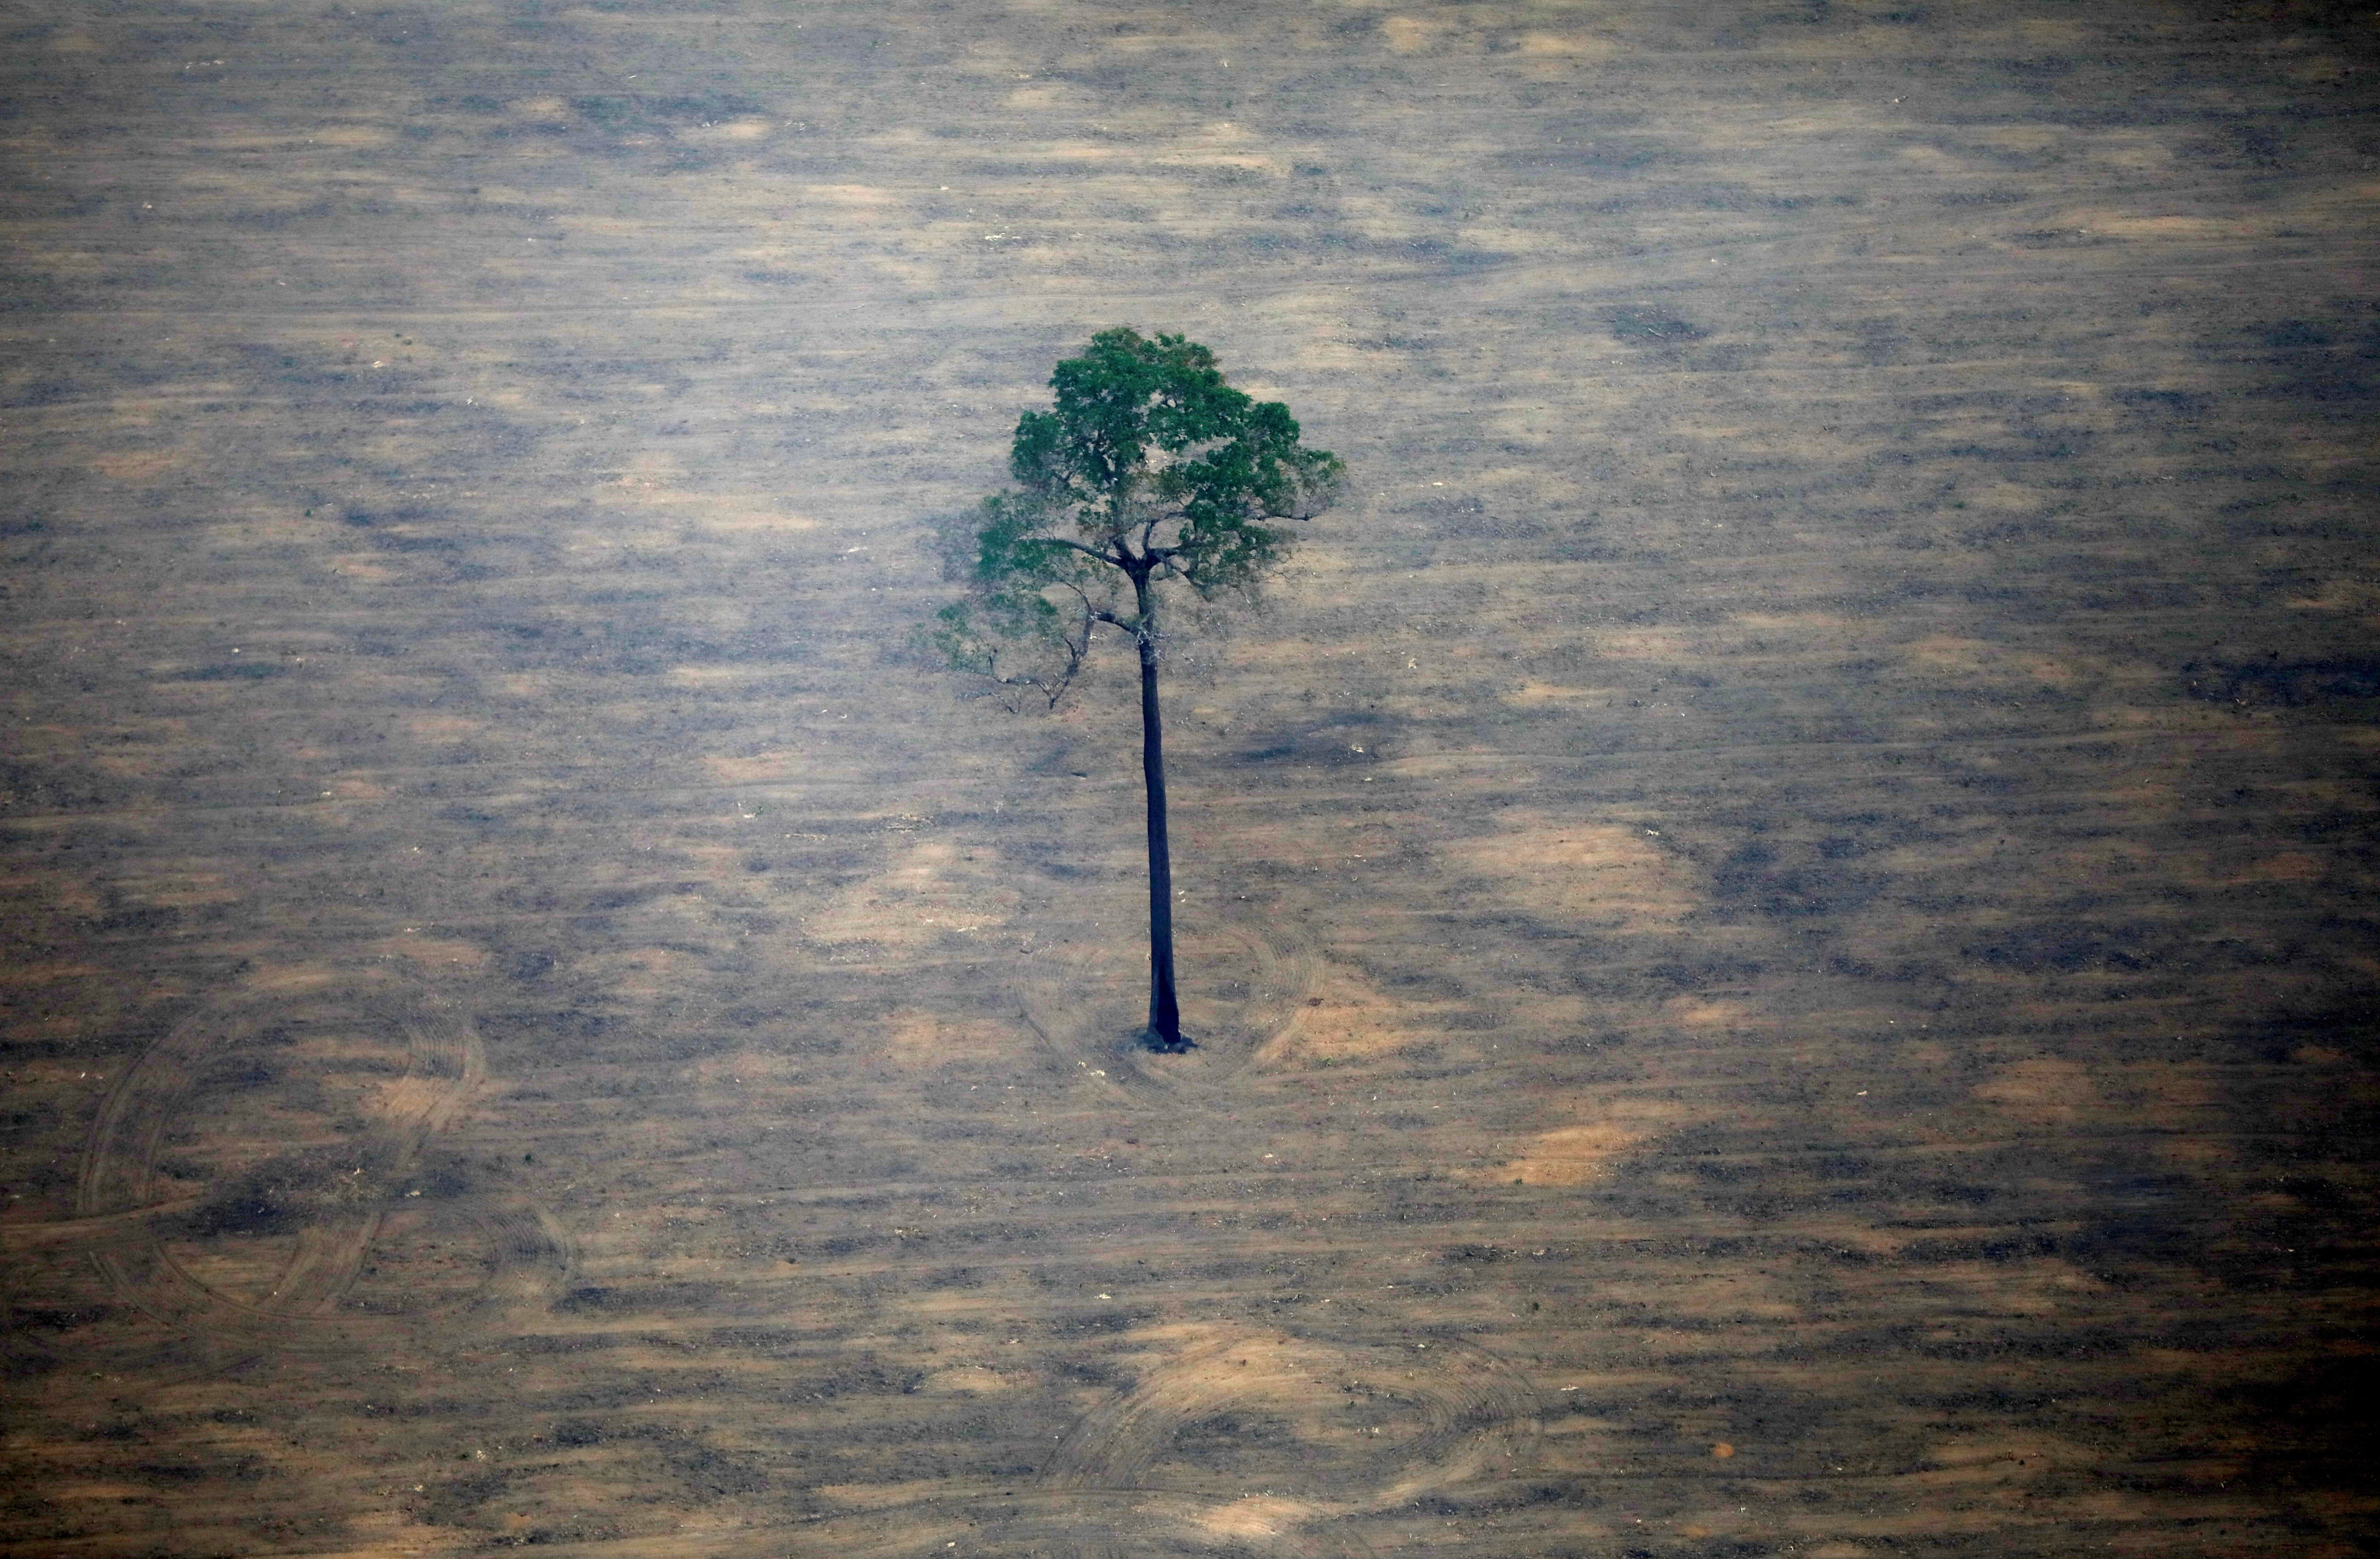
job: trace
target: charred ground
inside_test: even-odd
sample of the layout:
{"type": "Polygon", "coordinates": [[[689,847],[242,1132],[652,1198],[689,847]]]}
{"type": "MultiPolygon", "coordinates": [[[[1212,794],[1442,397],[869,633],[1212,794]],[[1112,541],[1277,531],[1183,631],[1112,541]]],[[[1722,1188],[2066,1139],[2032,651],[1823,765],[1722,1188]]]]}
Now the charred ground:
{"type": "Polygon", "coordinates": [[[1732,1554],[2362,1553],[2371,1246],[2374,664],[2371,53],[2365,21],[2318,7],[810,7],[651,6],[18,11],[6,60],[5,692],[6,1543],[26,1554],[428,1553],[523,1544],[592,1553],[1732,1554]],[[937,587],[926,521],[983,491],[1055,356],[1119,321],[1204,340],[1354,472],[1264,614],[1184,660],[1170,700],[1189,1057],[1136,1055],[1138,818],[1127,687],[1045,722],[970,705],[889,652],[937,587]]]}

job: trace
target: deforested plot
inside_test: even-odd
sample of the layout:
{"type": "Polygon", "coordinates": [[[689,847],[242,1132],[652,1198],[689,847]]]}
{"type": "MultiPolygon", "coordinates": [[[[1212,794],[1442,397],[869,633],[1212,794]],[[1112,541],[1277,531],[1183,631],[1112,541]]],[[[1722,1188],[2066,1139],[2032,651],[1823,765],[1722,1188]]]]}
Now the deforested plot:
{"type": "Polygon", "coordinates": [[[463,1554],[1254,1559],[2054,1553],[2349,1555],[2366,1541],[2374,1200],[2374,674],[2371,18],[2334,6],[1091,5],[177,6],[17,8],[0,47],[0,1549],[31,1555],[463,1554]],[[1157,554],[1209,524],[1216,586],[1265,584],[1224,622],[1157,554]],[[1115,500],[1113,595],[1045,567],[1115,500]],[[1014,711],[911,642],[962,594],[950,642],[1014,711]],[[1162,755],[1167,880],[1153,900],[1148,791],[1162,755]],[[1172,921],[1171,1031],[1149,934],[1172,921]]]}

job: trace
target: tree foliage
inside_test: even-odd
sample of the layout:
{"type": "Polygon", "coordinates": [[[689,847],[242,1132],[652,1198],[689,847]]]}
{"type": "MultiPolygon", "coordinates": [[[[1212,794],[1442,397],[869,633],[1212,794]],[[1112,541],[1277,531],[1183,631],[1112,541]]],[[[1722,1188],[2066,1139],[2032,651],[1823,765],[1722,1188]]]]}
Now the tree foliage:
{"type": "Polygon", "coordinates": [[[1326,508],[1337,493],[1344,467],[1333,454],[1304,446],[1298,424],[1282,403],[1257,401],[1227,384],[1209,348],[1175,334],[1147,337],[1122,326],[1095,334],[1084,355],[1061,361],[1052,375],[1053,408],[1020,417],[1009,458],[1014,488],[986,498],[973,515],[959,567],[968,593],[939,612],[926,637],[944,661],[1011,689],[1034,689],[1054,707],[1085,667],[1099,624],[1111,624],[1153,660],[1160,644],[1161,586],[1179,586],[1208,600],[1254,585],[1291,550],[1294,524],[1326,508]]]}

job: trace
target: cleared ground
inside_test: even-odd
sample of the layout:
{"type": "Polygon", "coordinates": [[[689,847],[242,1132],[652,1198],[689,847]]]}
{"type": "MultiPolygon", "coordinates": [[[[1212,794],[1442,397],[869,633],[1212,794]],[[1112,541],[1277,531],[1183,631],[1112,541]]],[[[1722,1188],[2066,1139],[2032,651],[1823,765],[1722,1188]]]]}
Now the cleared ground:
{"type": "Polygon", "coordinates": [[[401,1553],[1179,1559],[2370,1553],[2374,1194],[2375,398],[2374,22],[2323,6],[1802,5],[249,5],[10,6],[0,31],[0,933],[1,1546],[29,1556],[401,1553]],[[1117,322],[1201,339],[1355,474],[1262,610],[1182,646],[1169,680],[1189,1057],[1124,1049],[1143,975],[1135,711],[1120,680],[1054,717],[1012,716],[901,652],[940,585],[927,525],[1000,482],[1008,432],[1059,357],[1117,322]]]}

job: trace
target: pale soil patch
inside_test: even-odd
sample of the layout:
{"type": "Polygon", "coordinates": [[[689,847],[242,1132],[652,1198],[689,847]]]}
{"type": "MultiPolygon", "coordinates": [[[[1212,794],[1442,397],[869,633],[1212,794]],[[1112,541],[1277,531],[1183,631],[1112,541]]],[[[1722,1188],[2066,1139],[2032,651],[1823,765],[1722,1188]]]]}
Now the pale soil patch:
{"type": "Polygon", "coordinates": [[[1611,659],[1675,661],[1695,658],[1702,653],[1702,634],[1698,632],[1662,628],[1589,630],[1585,636],[1597,653],[1611,659]]]}
{"type": "Polygon", "coordinates": [[[716,755],[704,755],[703,764],[714,779],[724,784],[738,785],[793,778],[805,773],[808,762],[804,755],[787,751],[771,751],[742,757],[716,755]]]}
{"type": "Polygon", "coordinates": [[[491,729],[488,721],[448,714],[423,714],[407,717],[402,723],[406,733],[416,740],[432,743],[451,743],[464,741],[483,735],[491,729]]]}
{"type": "Polygon", "coordinates": [[[2105,1459],[2105,1454],[2083,1444],[2046,1434],[2028,1432],[1973,1437],[1938,1443],[1927,1456],[1931,1468],[1913,1475],[1917,1481],[1933,1486],[1990,1484],[2025,1480],[2058,1470],[2094,1467],[2105,1459]]]}
{"type": "Polygon", "coordinates": [[[112,480],[127,483],[138,483],[152,480],[184,464],[188,457],[185,452],[178,450],[145,450],[95,457],[91,462],[92,468],[112,480]]]}
{"type": "Polygon", "coordinates": [[[1227,1538],[1254,1539],[1275,1537],[1330,1514],[1309,1503],[1277,1497],[1256,1495],[1206,1510],[1196,1517],[1198,1527],[1227,1538]]]}
{"type": "Polygon", "coordinates": [[[2070,1123],[2102,1107],[2101,1098],[2087,1069],[2073,1061],[2058,1058],[2038,1058],[2015,1063],[1993,1079],[1971,1090],[1974,1097],[2000,1106],[2018,1118],[2033,1123],[2049,1125],[2070,1123]]]}
{"type": "Polygon", "coordinates": [[[1610,686],[1571,686],[1527,680],[1520,687],[1500,695],[1506,703],[1521,707],[1575,706],[1589,707],[1607,707],[1625,695],[1626,689],[1610,686]]]}
{"type": "Polygon", "coordinates": [[[885,1483],[820,1485],[815,1492],[821,1498],[846,1510],[862,1511],[885,1509],[927,1500],[947,1493],[947,1485],[938,1480],[885,1483]]]}
{"type": "MultiPolygon", "coordinates": [[[[26,988],[62,981],[102,976],[108,972],[96,965],[68,961],[23,961],[0,964],[0,988],[26,988]]],[[[0,890],[14,889],[16,883],[0,880],[0,890]]]]}
{"type": "Polygon", "coordinates": [[[485,949],[466,941],[409,935],[385,938],[374,946],[382,955],[407,959],[420,966],[424,972],[448,973],[476,972],[485,966],[490,956],[485,949]]]}
{"type": "Polygon", "coordinates": [[[2056,686],[2069,685],[2078,679],[2073,663],[2048,656],[2015,651],[1981,640],[1937,634],[1911,643],[1904,650],[1913,664],[1923,671],[1966,680],[1997,681],[2031,681],[2056,686]]]}
{"type": "Polygon", "coordinates": [[[1776,1020],[1754,1003],[1740,999],[1680,997],[1663,1004],[1663,1011],[1674,1022],[1685,1028],[1734,1030],[1768,1024],[1776,1020]]]}
{"type": "Polygon", "coordinates": [[[1258,1053],[1258,1065],[1284,1065],[1379,1056],[1425,1040],[1428,1035],[1389,1022],[1390,1013],[1415,1014],[1416,1008],[1387,997],[1363,976],[1341,966],[1324,963],[1315,987],[1287,1023],[1258,1053]]]}
{"type": "Polygon", "coordinates": [[[326,566],[332,574],[364,584],[382,584],[400,578],[405,571],[378,562],[368,553],[336,554],[329,560],[326,566]]]}
{"type": "Polygon", "coordinates": [[[700,142],[749,143],[766,139],[777,127],[776,122],[764,117],[748,115],[680,131],[681,139],[700,142]]]}
{"type": "Polygon", "coordinates": [[[982,851],[975,862],[956,844],[929,839],[907,849],[891,869],[842,891],[826,908],[805,920],[803,930],[813,939],[825,942],[868,942],[897,946],[929,945],[948,933],[970,933],[1004,926],[1023,905],[1023,894],[1001,884],[997,861],[982,851]]]}
{"type": "Polygon", "coordinates": [[[249,891],[238,881],[249,874],[229,865],[220,869],[194,866],[176,870],[162,870],[118,876],[113,884],[127,900],[146,905],[169,908],[191,908],[240,901],[249,891]]]}
{"type": "Polygon", "coordinates": [[[1672,927],[1694,908],[1698,899],[1686,869],[1658,850],[1641,828],[1611,824],[1561,822],[1538,812],[1507,813],[1501,833],[1451,843],[1440,852],[1456,874],[1495,880],[1499,895],[1527,910],[1573,925],[1635,930],[1672,927]]]}
{"type": "Polygon", "coordinates": [[[978,1395],[1014,1390],[1016,1383],[989,1368],[970,1365],[946,1369],[929,1375],[923,1384],[925,1390],[945,1394],[978,1395]]]}
{"type": "Polygon", "coordinates": [[[887,1016],[878,1054],[884,1062],[905,1070],[929,1070],[964,1060],[978,1060],[1016,1051],[1022,1047],[1016,1024],[997,1019],[952,1020],[915,1009],[900,1009],[887,1016]]]}
{"type": "Polygon", "coordinates": [[[1492,1167],[1457,1171],[1458,1178],[1476,1182],[1501,1182],[1548,1186],[1577,1186],[1603,1178],[1621,1156],[1651,1139],[1661,1128],[1678,1118],[1671,1113],[1649,1118],[1604,1121],[1557,1129],[1534,1137],[1517,1156],[1492,1167]]]}
{"type": "Polygon", "coordinates": [[[1954,1308],[1962,1315],[2046,1316],[2090,1310],[2093,1299],[2108,1292],[2108,1285],[2067,1262],[2046,1258],[2017,1263],[1954,1262],[1930,1265],[1917,1287],[1952,1289],[1958,1296],[1954,1308]]]}

